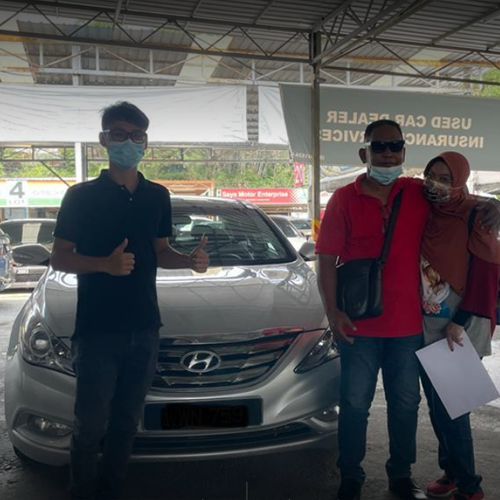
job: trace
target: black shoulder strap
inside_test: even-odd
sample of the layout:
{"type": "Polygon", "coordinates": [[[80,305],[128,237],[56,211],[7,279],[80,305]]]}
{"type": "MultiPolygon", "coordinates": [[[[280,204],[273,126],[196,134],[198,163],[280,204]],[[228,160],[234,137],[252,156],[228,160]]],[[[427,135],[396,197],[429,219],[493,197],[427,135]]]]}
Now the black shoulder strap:
{"type": "Polygon", "coordinates": [[[477,209],[475,208],[473,208],[469,216],[468,223],[468,230],[469,236],[472,231],[474,227],[475,218],[477,213],[477,209]]]}
{"type": "Polygon", "coordinates": [[[385,237],[384,245],[379,260],[381,264],[385,263],[388,255],[395,227],[396,220],[398,212],[401,204],[403,191],[400,190],[394,199],[393,203],[392,210],[385,237]]]}

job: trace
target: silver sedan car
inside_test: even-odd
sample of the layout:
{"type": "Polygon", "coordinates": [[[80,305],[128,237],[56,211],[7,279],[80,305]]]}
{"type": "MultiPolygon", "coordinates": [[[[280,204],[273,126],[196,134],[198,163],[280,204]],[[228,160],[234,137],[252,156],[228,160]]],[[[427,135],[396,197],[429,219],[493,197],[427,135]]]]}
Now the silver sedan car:
{"type": "MultiPolygon", "coordinates": [[[[0,223],[0,229],[9,236],[11,246],[13,250],[20,249],[26,245],[36,244],[45,246],[50,251],[52,247],[54,239],[53,234],[56,222],[54,219],[12,219],[0,223]]],[[[12,288],[22,288],[33,289],[47,268],[42,265],[24,265],[14,259],[13,265],[14,277],[12,288]]]]}
{"type": "MultiPolygon", "coordinates": [[[[331,449],[336,442],[340,360],[323,312],[315,275],[305,261],[311,257],[312,244],[303,248],[301,256],[263,212],[254,206],[231,200],[173,197],[173,247],[187,253],[197,245],[202,235],[207,235],[211,265],[206,274],[200,275],[188,270],[159,270],[157,281],[158,298],[164,324],[161,330],[161,344],[154,381],[147,396],[132,456],[134,461],[156,461],[229,457],[312,448],[331,449]]],[[[11,442],[18,454],[46,464],[61,465],[68,463],[73,419],[75,376],[71,361],[71,344],[76,308],[76,277],[49,269],[15,320],[8,349],[5,382],[5,402],[7,426],[11,442]]],[[[29,249],[23,248],[24,259],[28,259],[29,249]]]]}

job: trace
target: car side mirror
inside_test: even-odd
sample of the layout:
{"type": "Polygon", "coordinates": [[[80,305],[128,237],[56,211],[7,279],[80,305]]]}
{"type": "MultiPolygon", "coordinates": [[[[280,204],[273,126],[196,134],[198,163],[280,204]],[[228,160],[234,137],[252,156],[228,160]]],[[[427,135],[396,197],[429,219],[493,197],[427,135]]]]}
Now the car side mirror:
{"type": "Polygon", "coordinates": [[[22,265],[43,265],[48,266],[50,262],[50,251],[44,246],[40,244],[25,244],[27,245],[22,245],[12,250],[12,255],[15,262],[22,265]]]}
{"type": "Polygon", "coordinates": [[[303,243],[299,250],[299,254],[307,261],[315,261],[317,260],[317,256],[315,253],[315,243],[312,241],[308,241],[304,243],[303,243]]]}

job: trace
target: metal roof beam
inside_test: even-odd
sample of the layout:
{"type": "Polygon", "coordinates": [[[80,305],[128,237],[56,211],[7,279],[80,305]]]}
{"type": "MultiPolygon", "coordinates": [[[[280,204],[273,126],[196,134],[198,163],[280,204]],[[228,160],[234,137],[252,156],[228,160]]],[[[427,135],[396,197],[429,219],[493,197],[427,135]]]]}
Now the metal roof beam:
{"type": "Polygon", "coordinates": [[[257,23],[262,19],[262,18],[271,8],[278,0],[269,0],[268,4],[265,6],[263,10],[259,13],[254,22],[257,23]]]}
{"type": "Polygon", "coordinates": [[[483,14],[447,32],[432,39],[431,43],[435,44],[455,34],[476,24],[480,22],[486,22],[496,17],[500,16],[500,8],[497,8],[485,14],[483,14]]]}
{"type": "Polygon", "coordinates": [[[416,66],[406,59],[402,57],[396,52],[381,42],[377,41],[378,44],[398,59],[404,64],[420,75],[425,77],[425,73],[416,67],[416,66]]]}
{"type": "Polygon", "coordinates": [[[335,18],[349,7],[356,0],[346,0],[331,12],[324,17],[313,26],[312,31],[315,32],[320,30],[330,21],[335,18]]]}
{"type": "MultiPolygon", "coordinates": [[[[201,6],[204,0],[198,0],[198,1],[196,5],[192,11],[190,17],[194,17],[197,13],[201,6]]],[[[188,29],[189,25],[189,23],[186,23],[185,28],[188,29]]]]}
{"type": "Polygon", "coordinates": [[[17,32],[6,30],[0,30],[0,41],[2,36],[15,37],[17,41],[21,41],[32,42],[38,40],[50,40],[67,43],[87,45],[95,45],[105,47],[120,47],[164,51],[169,52],[169,51],[202,55],[210,55],[220,57],[232,57],[246,59],[265,60],[269,60],[285,62],[309,63],[309,59],[307,55],[274,55],[270,56],[255,52],[230,50],[214,50],[198,49],[191,47],[176,46],[159,44],[141,44],[140,42],[124,41],[103,40],[79,37],[70,37],[59,35],[28,32],[17,32]]]}
{"type": "MultiPolygon", "coordinates": [[[[248,29],[256,29],[266,31],[272,31],[292,33],[310,33],[309,29],[290,27],[266,25],[251,23],[241,23],[229,21],[181,16],[174,16],[157,13],[151,13],[135,10],[124,9],[120,12],[124,16],[163,22],[167,20],[171,22],[188,23],[192,24],[218,26],[242,27],[248,29]]],[[[115,14],[116,9],[90,6],[85,4],[77,4],[46,0],[37,0],[30,2],[23,0],[10,0],[11,3],[36,7],[44,7],[56,9],[62,9],[79,13],[86,12],[107,14],[111,16],[115,14]]]]}
{"type": "MultiPolygon", "coordinates": [[[[460,78],[437,76],[432,75],[423,77],[418,74],[413,75],[408,73],[390,71],[359,68],[351,68],[351,72],[356,73],[362,73],[378,75],[384,75],[402,77],[409,79],[413,78],[416,79],[420,79],[462,83],[469,83],[483,85],[487,85],[500,86],[500,82],[465,78],[460,78]]],[[[345,71],[347,67],[339,66],[325,66],[324,69],[328,69],[340,71],[345,71]]]]}
{"type": "Polygon", "coordinates": [[[118,2],[115,10],[114,19],[114,20],[115,25],[118,21],[123,2],[123,0],[118,0],[118,2]]]}
{"type": "MultiPolygon", "coordinates": [[[[416,67],[416,66],[406,59],[402,57],[396,52],[375,38],[374,41],[378,44],[388,52],[390,53],[398,59],[403,63],[408,66],[414,71],[419,74],[424,75],[424,73],[416,67]]],[[[349,13],[348,13],[351,17],[357,24],[361,25],[363,24],[354,11],[351,8],[349,13]]],[[[332,63],[331,59],[330,60],[332,63]]]]}
{"type": "MultiPolygon", "coordinates": [[[[307,54],[292,54],[286,53],[279,55],[264,56],[251,51],[222,51],[200,50],[194,49],[190,46],[160,44],[147,44],[127,42],[105,41],[101,39],[79,38],[37,33],[0,30],[0,41],[29,42],[34,42],[38,40],[48,40],[56,42],[75,43],[86,45],[133,48],[195,54],[202,55],[224,56],[260,60],[273,60],[285,62],[309,63],[307,54]]],[[[471,47],[459,47],[452,45],[437,44],[431,45],[419,42],[412,42],[405,40],[382,38],[378,37],[375,39],[389,46],[399,46],[423,49],[432,49],[448,51],[454,53],[460,52],[468,54],[472,52],[479,55],[500,56],[500,50],[488,50],[484,51],[478,50],[471,51],[471,47]]],[[[384,58],[368,59],[360,57],[360,62],[373,63],[385,62],[384,58]]],[[[347,53],[343,53],[342,57],[349,59],[347,53]]],[[[415,64],[421,64],[419,60],[411,61],[415,64]]],[[[478,61],[478,66],[483,66],[484,62],[478,61]]],[[[465,63],[473,66],[473,61],[465,63]]],[[[431,66],[438,64],[433,62],[431,66]]],[[[354,51],[360,47],[355,47],[354,51]]]]}
{"type": "Polygon", "coordinates": [[[194,17],[197,13],[201,6],[204,0],[198,0],[198,1],[191,14],[191,17],[194,17]]]}
{"type": "Polygon", "coordinates": [[[489,52],[494,48],[499,46],[500,44],[500,40],[498,40],[487,46],[486,51],[489,52]]]}
{"type": "MultiPolygon", "coordinates": [[[[153,80],[176,81],[180,80],[195,83],[206,83],[206,79],[177,75],[164,75],[158,74],[120,71],[92,70],[83,69],[75,70],[71,68],[48,68],[50,67],[36,68],[13,67],[9,68],[0,68],[0,74],[4,72],[11,74],[25,74],[30,72],[34,75],[59,75],[82,76],[109,77],[153,80]]],[[[240,83],[249,85],[255,83],[248,80],[225,78],[210,78],[209,81],[213,83],[231,84],[240,83]]]]}
{"type": "Polygon", "coordinates": [[[500,40],[495,44],[488,46],[486,50],[481,50],[479,49],[475,50],[470,47],[444,44],[434,44],[431,42],[427,43],[421,42],[414,42],[406,40],[387,38],[383,38],[377,37],[377,40],[389,45],[396,45],[400,46],[424,49],[433,49],[454,52],[463,52],[465,53],[473,51],[479,54],[483,53],[493,55],[500,55],[500,51],[494,51],[490,49],[500,44],[500,40]]]}
{"type": "Polygon", "coordinates": [[[29,5],[25,5],[17,11],[9,17],[8,17],[0,23],[0,27],[6,24],[10,21],[12,20],[20,14],[29,7],[29,5]]]}
{"type": "MultiPolygon", "coordinates": [[[[372,34],[369,30],[363,37],[356,38],[362,33],[367,30],[383,18],[388,16],[395,10],[405,4],[409,0],[394,0],[394,2],[388,7],[382,10],[376,15],[368,21],[360,26],[344,37],[339,41],[317,55],[313,58],[312,62],[317,63],[324,60],[325,57],[332,54],[350,41],[356,39],[356,44],[372,34]]],[[[393,21],[391,18],[389,21],[393,21]]],[[[329,62],[327,60],[325,64],[329,62]]]]}
{"type": "Polygon", "coordinates": [[[498,70],[500,70],[500,66],[498,64],[491,60],[483,54],[480,55],[492,66],[498,70]]]}
{"type": "Polygon", "coordinates": [[[328,64],[339,58],[345,54],[356,50],[359,43],[369,41],[373,39],[374,41],[378,40],[377,36],[387,30],[409,17],[423,8],[435,0],[419,0],[407,9],[394,18],[389,19],[366,33],[362,36],[358,38],[346,48],[341,50],[340,53],[326,61],[322,61],[322,65],[328,64]]]}

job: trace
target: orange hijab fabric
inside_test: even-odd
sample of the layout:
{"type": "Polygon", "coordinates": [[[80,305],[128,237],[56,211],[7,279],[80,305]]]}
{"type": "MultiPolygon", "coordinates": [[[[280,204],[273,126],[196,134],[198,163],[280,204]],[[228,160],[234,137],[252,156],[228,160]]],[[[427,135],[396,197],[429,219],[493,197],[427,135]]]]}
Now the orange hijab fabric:
{"type": "MultiPolygon", "coordinates": [[[[451,199],[445,203],[431,203],[431,211],[424,235],[422,247],[422,255],[440,275],[459,295],[463,296],[466,290],[469,258],[470,253],[487,262],[500,264],[500,243],[495,232],[489,234],[476,223],[469,235],[469,219],[471,212],[477,204],[477,200],[469,195],[466,183],[470,173],[469,163],[463,155],[455,152],[445,152],[430,161],[425,170],[425,176],[434,162],[440,160],[448,166],[452,175],[452,190],[451,199]]],[[[479,212],[475,220],[480,218],[479,212]]]]}

